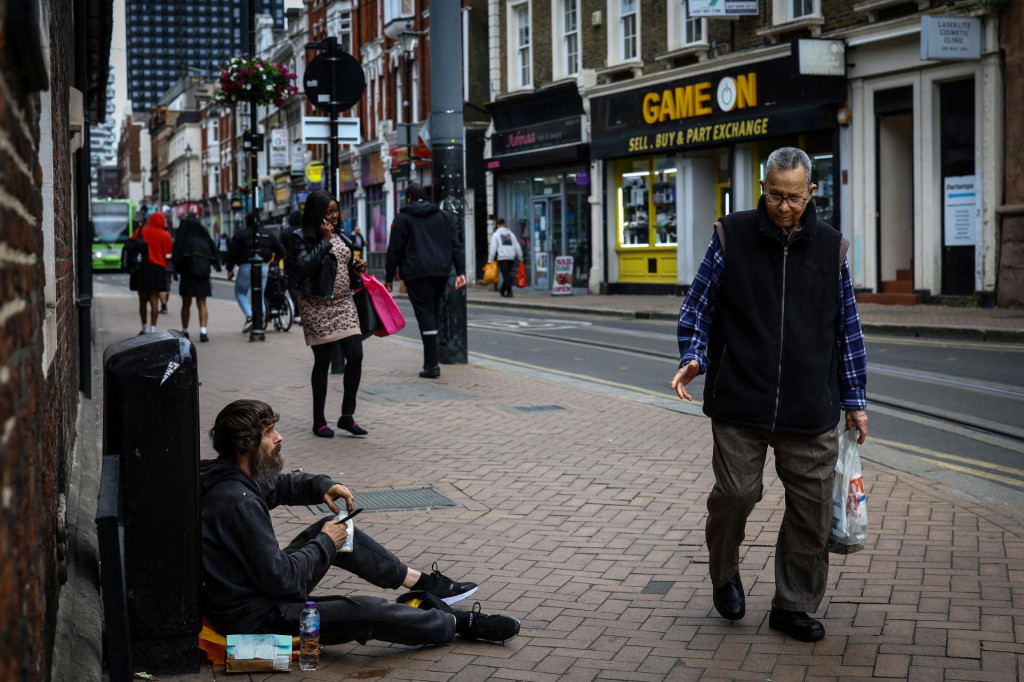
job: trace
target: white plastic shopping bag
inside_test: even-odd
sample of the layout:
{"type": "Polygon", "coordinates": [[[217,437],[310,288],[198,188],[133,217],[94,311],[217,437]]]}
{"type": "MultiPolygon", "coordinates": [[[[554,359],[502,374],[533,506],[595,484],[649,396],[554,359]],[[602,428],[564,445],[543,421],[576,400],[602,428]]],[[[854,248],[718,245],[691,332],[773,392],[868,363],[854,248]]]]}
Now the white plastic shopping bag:
{"type": "Polygon", "coordinates": [[[852,553],[863,549],[868,530],[867,507],[857,440],[859,433],[855,428],[842,431],[839,437],[839,454],[835,470],[832,499],[832,518],[829,542],[829,551],[840,554],[852,553]]]}

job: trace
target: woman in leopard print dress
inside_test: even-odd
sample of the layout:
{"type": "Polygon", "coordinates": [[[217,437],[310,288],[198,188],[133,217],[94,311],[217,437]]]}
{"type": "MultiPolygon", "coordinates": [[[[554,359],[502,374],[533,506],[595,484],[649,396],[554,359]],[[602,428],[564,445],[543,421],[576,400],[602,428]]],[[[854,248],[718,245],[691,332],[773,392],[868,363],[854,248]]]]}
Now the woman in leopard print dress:
{"type": "Polygon", "coordinates": [[[313,400],[313,433],[320,437],[331,438],[335,433],[327,424],[325,409],[329,369],[336,345],[340,344],[345,360],[343,384],[344,391],[338,427],[354,435],[365,435],[367,431],[354,422],[356,396],[361,378],[362,340],[358,317],[352,297],[350,270],[365,272],[366,262],[352,258],[352,243],[339,227],[339,212],[337,202],[325,191],[316,190],[307,198],[302,218],[302,230],[294,234],[286,263],[287,269],[298,277],[299,311],[306,343],[313,349],[314,361],[311,377],[313,400]]]}

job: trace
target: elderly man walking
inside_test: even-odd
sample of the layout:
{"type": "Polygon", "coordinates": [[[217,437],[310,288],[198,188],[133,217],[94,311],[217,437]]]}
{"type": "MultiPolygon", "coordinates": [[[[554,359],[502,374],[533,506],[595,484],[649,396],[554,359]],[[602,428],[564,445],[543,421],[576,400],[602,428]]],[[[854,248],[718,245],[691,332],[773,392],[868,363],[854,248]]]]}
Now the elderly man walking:
{"type": "Polygon", "coordinates": [[[859,430],[859,444],[867,437],[865,348],[846,256],[848,243],[836,229],[816,218],[809,156],[797,148],[777,148],[768,158],[758,209],[729,214],[716,223],[708,250],[679,313],[678,331],[680,364],[670,386],[681,399],[692,399],[685,386],[705,371],[703,412],[712,419],[714,486],[708,498],[707,542],[715,608],[726,620],[738,620],[745,615],[745,596],[739,572],[739,548],[744,538],[746,519],[763,494],[762,478],[768,445],[773,448],[778,475],[785,489],[786,508],[778,536],[775,557],[775,591],[768,625],[802,641],[814,641],[825,636],[823,624],[807,615],[819,607],[827,582],[832,480],[838,453],[840,411],[845,410],[845,428],[859,430]]]}

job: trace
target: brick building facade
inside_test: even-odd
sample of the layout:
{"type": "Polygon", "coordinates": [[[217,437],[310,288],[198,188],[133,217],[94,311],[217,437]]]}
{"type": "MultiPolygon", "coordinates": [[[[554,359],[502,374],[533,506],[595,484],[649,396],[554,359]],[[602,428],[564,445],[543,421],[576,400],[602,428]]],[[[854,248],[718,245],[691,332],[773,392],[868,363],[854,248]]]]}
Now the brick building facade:
{"type": "MultiPolygon", "coordinates": [[[[962,0],[954,3],[907,0],[759,2],[756,15],[729,17],[688,17],[688,2],[489,0],[491,126],[487,155],[488,212],[506,218],[524,241],[531,285],[550,289],[556,266],[571,268],[572,286],[580,292],[681,292],[691,281],[717,215],[756,206],[764,160],[777,146],[799,146],[811,153],[818,211],[850,237],[854,282],[863,297],[900,303],[954,297],[994,303],[999,267],[1004,92],[1000,35],[1012,26],[999,18],[1007,3],[962,0]],[[958,21],[976,47],[967,53],[921,57],[921,43],[930,22],[958,21]],[[817,69],[829,60],[831,72],[800,72],[796,40],[807,54],[819,49],[817,69]],[[977,198],[977,214],[967,217],[967,205],[957,205],[960,184],[977,198]],[[950,215],[965,218],[959,232],[950,227],[950,215]]],[[[1015,253],[1015,238],[1002,236],[1003,252],[1015,253]]]]}
{"type": "Polygon", "coordinates": [[[3,425],[0,442],[0,628],[5,633],[0,646],[0,680],[50,680],[60,601],[66,574],[68,539],[66,527],[69,476],[77,453],[82,363],[88,373],[91,362],[80,357],[80,263],[76,258],[84,228],[75,195],[88,197],[88,173],[82,178],[74,172],[88,113],[94,121],[103,108],[103,90],[106,82],[111,16],[100,4],[54,0],[38,3],[5,3],[0,9],[0,131],[4,131],[4,166],[0,173],[0,293],[0,421],[3,425]],[[79,54],[85,56],[86,88],[76,81],[75,36],[82,42],[79,54]]]}

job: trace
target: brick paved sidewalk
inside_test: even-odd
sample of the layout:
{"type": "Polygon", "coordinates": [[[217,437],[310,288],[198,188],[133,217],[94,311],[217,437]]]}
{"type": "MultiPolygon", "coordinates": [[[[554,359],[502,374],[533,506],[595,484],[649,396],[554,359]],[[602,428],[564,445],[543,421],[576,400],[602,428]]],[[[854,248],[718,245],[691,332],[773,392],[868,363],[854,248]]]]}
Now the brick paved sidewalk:
{"type": "MultiPolygon", "coordinates": [[[[504,612],[522,619],[522,635],[504,646],[457,641],[446,647],[420,649],[380,644],[326,646],[319,672],[254,676],[250,679],[569,680],[831,680],[878,677],[919,680],[1014,680],[1024,674],[1024,592],[1022,524],[1014,515],[955,496],[941,485],[870,462],[865,465],[872,536],[865,552],[833,559],[828,592],[819,611],[829,635],[813,645],[789,639],[767,628],[767,614],[773,590],[773,547],[782,512],[781,488],[770,462],[765,475],[765,497],[751,516],[740,569],[749,592],[746,619],[731,625],[714,614],[704,541],[705,497],[712,484],[710,426],[707,420],[490,364],[444,366],[439,382],[418,379],[419,344],[374,338],[367,342],[357,418],[371,435],[323,440],[311,435],[308,377],[312,358],[297,327],[287,334],[268,331],[266,343],[250,344],[240,332],[240,313],[233,303],[211,300],[211,342],[198,345],[202,432],[225,403],[240,397],[262,397],[280,411],[286,466],[330,474],[356,492],[432,486],[460,506],[430,511],[363,513],[357,523],[412,566],[427,569],[434,560],[448,576],[477,581],[484,612],[504,612]],[[555,407],[530,413],[520,408],[555,407]]],[[[100,286],[95,309],[97,350],[138,330],[134,296],[100,286]]],[[[303,507],[273,512],[282,542],[316,518],[303,507]]],[[[334,569],[320,590],[392,596],[334,569]]],[[[226,678],[222,670],[206,666],[201,674],[161,678],[183,682],[226,678]]],[[[340,408],[340,377],[331,376],[328,415],[340,408]]],[[[203,437],[203,457],[214,456],[203,437]]]]}

